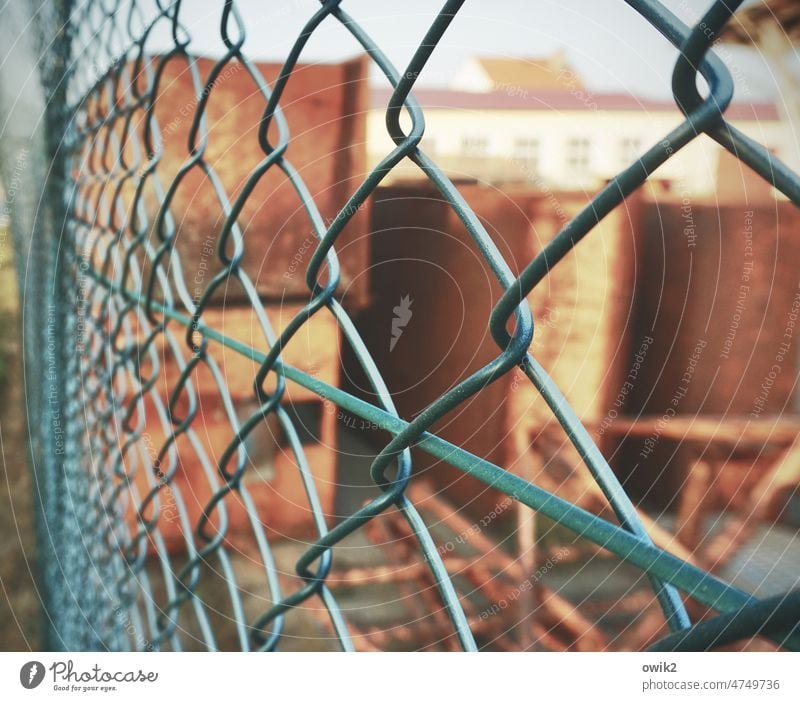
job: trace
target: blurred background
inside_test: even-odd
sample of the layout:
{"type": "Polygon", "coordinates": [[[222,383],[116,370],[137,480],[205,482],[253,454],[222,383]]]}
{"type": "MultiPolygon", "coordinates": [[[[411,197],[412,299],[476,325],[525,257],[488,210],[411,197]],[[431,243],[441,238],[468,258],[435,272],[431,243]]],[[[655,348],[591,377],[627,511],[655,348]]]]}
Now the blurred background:
{"type": "MultiPolygon", "coordinates": [[[[795,589],[800,581],[800,451],[797,385],[800,300],[800,214],[789,201],[710,139],[702,135],[664,164],[551,272],[529,297],[536,325],[531,351],[560,388],[635,502],[657,544],[760,597],[795,589]]],[[[413,90],[426,118],[421,147],[457,186],[516,274],[617,174],[634,163],[683,119],[669,91],[676,50],[621,1],[508,2],[487,9],[467,2],[413,90]]],[[[642,649],[666,631],[643,573],[426,453],[415,449],[410,497],[427,519],[481,645],[488,649],[642,649]]],[[[403,417],[409,419],[497,354],[486,324],[502,290],[462,223],[422,171],[408,160],[395,167],[346,228],[337,247],[343,269],[338,297],[365,341],[403,417]]],[[[289,154],[328,223],[358,185],[394,147],[384,124],[391,88],[337,22],[315,32],[282,101],[292,138],[289,154]]],[[[0,628],[4,650],[41,646],[30,480],[26,460],[25,408],[13,248],[8,229],[15,202],[32,174],[27,151],[5,149],[2,167],[3,214],[0,218],[0,380],[6,400],[0,409],[4,488],[0,628]]],[[[336,548],[331,582],[361,649],[450,649],[454,643],[407,524],[389,512],[336,548]]],[[[614,519],[601,493],[544,401],[521,373],[510,373],[462,404],[437,425],[436,434],[599,515],[614,519]]],[[[737,86],[727,119],[796,170],[800,168],[800,10],[795,2],[747,2],[714,46],[737,86]]],[[[276,329],[282,329],[308,299],[305,275],[316,241],[291,185],[278,175],[264,178],[241,214],[249,246],[243,262],[276,329]]],[[[284,404],[298,427],[329,523],[335,523],[377,494],[368,469],[390,434],[294,384],[284,404]]],[[[249,483],[291,591],[295,562],[315,536],[288,439],[274,423],[248,441],[249,483]]],[[[250,76],[235,62],[217,77],[207,105],[208,158],[233,197],[261,159],[253,146],[264,104],[250,76]]],[[[223,221],[210,178],[197,171],[185,179],[172,203],[187,288],[198,298],[220,268],[213,249],[223,221]]],[[[332,316],[314,315],[283,355],[285,362],[373,403],[377,398],[332,316]]],[[[268,9],[249,0],[241,2],[248,52],[270,83],[314,3],[288,2],[268,9]]],[[[391,7],[357,0],[344,3],[398,67],[406,64],[439,7],[417,0],[391,7]]],[[[165,146],[160,171],[167,182],[181,169],[197,102],[192,75],[183,62],[171,61],[156,108],[165,146]]],[[[239,290],[225,289],[205,316],[229,336],[254,345],[254,314],[239,290]]],[[[221,54],[218,5],[203,1],[188,26],[203,81],[221,54]]],[[[207,452],[218,457],[230,440],[230,428],[207,370],[196,372],[207,452]]],[[[215,349],[241,418],[258,408],[251,387],[256,364],[215,349]]],[[[264,605],[243,512],[231,514],[237,573],[259,611],[264,605]]],[[[310,606],[290,619],[289,649],[335,648],[322,616],[310,606]]],[[[195,520],[213,491],[197,479],[203,468],[186,448],[176,478],[195,520]]],[[[171,513],[167,494],[161,514],[161,536],[179,560],[184,527],[171,513]]],[[[697,22],[708,2],[678,0],[665,4],[686,22],[697,22]]],[[[171,41],[165,30],[147,46],[154,64],[171,41]]],[[[95,83],[108,67],[98,66],[76,79],[78,91],[95,83]]],[[[162,377],[166,391],[178,374],[167,362],[162,377]]],[[[205,593],[212,601],[222,582],[210,578],[205,593]]],[[[756,639],[746,649],[774,649],[773,643],[756,639]]],[[[156,449],[166,438],[153,428],[148,435],[156,449]]],[[[696,619],[708,612],[692,603],[696,619]]]]}

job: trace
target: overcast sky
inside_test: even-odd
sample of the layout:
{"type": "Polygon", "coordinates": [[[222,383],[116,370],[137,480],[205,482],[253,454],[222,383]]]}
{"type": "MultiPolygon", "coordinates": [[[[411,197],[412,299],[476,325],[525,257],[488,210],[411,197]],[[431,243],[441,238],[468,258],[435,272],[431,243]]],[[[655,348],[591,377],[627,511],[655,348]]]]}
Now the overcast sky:
{"type": "MultiPolygon", "coordinates": [[[[477,54],[500,56],[539,56],[563,46],[573,64],[592,91],[623,91],[642,96],[663,97],[670,95],[670,76],[676,52],[665,40],[622,0],[467,0],[423,73],[419,85],[447,85],[454,71],[467,57],[477,54]]],[[[404,67],[442,3],[436,0],[343,0],[342,6],[365,27],[398,67],[404,67]]],[[[300,28],[318,6],[317,0],[237,0],[249,31],[245,48],[253,59],[274,60],[284,58],[300,28]]],[[[192,50],[198,53],[216,55],[222,53],[219,31],[220,3],[203,0],[183,2],[188,26],[193,37],[192,50]]],[[[336,21],[329,17],[313,36],[302,58],[307,61],[331,60],[350,57],[360,52],[356,43],[336,21]]],[[[736,64],[735,75],[746,81],[751,100],[773,95],[776,86],[768,67],[755,50],[732,47],[725,59],[736,64]]],[[[666,0],[665,4],[685,21],[695,21],[709,4],[709,0],[666,0]]]]}

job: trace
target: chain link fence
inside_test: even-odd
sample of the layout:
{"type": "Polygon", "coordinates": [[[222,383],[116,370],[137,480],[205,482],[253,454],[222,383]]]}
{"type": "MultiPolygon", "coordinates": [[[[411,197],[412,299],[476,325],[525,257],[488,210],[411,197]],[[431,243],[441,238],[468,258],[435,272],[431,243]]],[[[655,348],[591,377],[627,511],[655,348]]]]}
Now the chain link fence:
{"type": "MultiPolygon", "coordinates": [[[[761,634],[791,649],[800,649],[800,599],[796,593],[761,601],[653,544],[629,497],[588,433],[529,348],[536,333],[528,296],[550,271],[664,162],[705,133],[800,206],[800,178],[773,155],[729,124],[724,115],[734,95],[730,73],[710,48],[741,2],[715,1],[695,27],[686,26],[655,0],[628,0],[643,32],[661,33],[680,50],[671,86],[685,120],[621,172],[516,276],[455,185],[420,146],[426,119],[414,96],[414,85],[465,2],[446,1],[406,66],[394,66],[341,0],[326,0],[306,21],[274,79],[267,82],[245,49],[247,29],[233,0],[220,2],[219,35],[226,52],[203,76],[190,46],[191,4],[179,1],[87,0],[44,4],[33,13],[41,36],[41,72],[46,98],[47,182],[36,239],[25,260],[38,270],[39,308],[28,306],[26,345],[28,405],[40,517],[42,580],[51,647],[67,649],[219,649],[222,628],[231,629],[240,650],[280,650],[289,618],[304,605],[323,613],[341,650],[354,649],[349,623],[329,582],[336,546],[389,511],[401,514],[415,540],[455,639],[465,651],[478,648],[459,595],[432,533],[407,493],[412,477],[411,447],[426,451],[645,572],[671,632],[654,647],[661,649],[704,649],[761,634]],[[505,292],[486,323],[497,346],[496,357],[409,421],[398,414],[382,376],[337,294],[342,270],[337,243],[387,174],[410,161],[421,171],[461,221],[505,292]],[[350,192],[334,217],[326,220],[302,173],[292,163],[292,139],[282,102],[307,44],[322,23],[337,23],[352,36],[392,90],[385,126],[395,146],[350,192]],[[489,384],[519,367],[544,399],[612,507],[617,523],[601,518],[437,436],[432,426],[489,384]],[[373,461],[370,474],[381,493],[333,524],[325,515],[298,419],[287,410],[286,392],[294,384],[388,431],[393,437],[373,461]],[[242,259],[257,242],[248,238],[243,213],[266,177],[286,181],[313,236],[302,304],[292,319],[277,330],[242,259]],[[298,559],[291,587],[277,569],[269,516],[250,492],[248,442],[267,425],[281,432],[298,474],[316,535],[298,559]],[[208,129],[207,115],[220,76],[233,67],[244,74],[262,105],[257,134],[258,164],[232,193],[207,155],[210,144],[234,137],[208,129]],[[318,314],[331,317],[380,401],[372,404],[284,360],[285,349],[318,314]],[[199,173],[209,186],[204,205],[219,217],[213,244],[214,267],[197,295],[190,287],[174,202],[183,181],[199,173]],[[158,110],[168,69],[176,64],[191,78],[193,97],[185,115],[187,134],[178,168],[170,171],[164,159],[168,127],[158,110]],[[207,377],[229,430],[224,451],[212,456],[206,442],[197,373],[207,377]],[[257,320],[250,343],[231,337],[218,322],[219,295],[232,289],[257,320]],[[218,349],[241,356],[252,365],[250,410],[244,416],[231,395],[218,349]],[[262,571],[260,592],[237,580],[231,532],[233,518],[253,545],[248,555],[262,571]],[[201,466],[208,498],[198,505],[175,479],[187,450],[201,466]],[[686,611],[687,597],[719,613],[698,623],[686,611]],[[171,36],[171,50],[153,54],[150,41],[154,35],[171,36]],[[698,74],[709,87],[705,97],[697,89],[698,74]]],[[[288,268],[290,259],[270,262],[288,268]]]]}

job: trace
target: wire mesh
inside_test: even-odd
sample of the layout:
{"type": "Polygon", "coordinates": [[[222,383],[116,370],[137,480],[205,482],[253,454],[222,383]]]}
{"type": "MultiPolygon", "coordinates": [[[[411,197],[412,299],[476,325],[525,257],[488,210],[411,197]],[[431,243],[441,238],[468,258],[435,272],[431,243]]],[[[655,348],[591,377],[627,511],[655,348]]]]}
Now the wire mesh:
{"type": "Polygon", "coordinates": [[[203,77],[191,49],[189,4],[178,1],[90,0],[56,5],[39,21],[55,30],[43,33],[51,147],[57,254],[38,259],[52,268],[56,303],[48,311],[48,369],[58,400],[33,413],[56,457],[38,476],[45,593],[51,646],[69,649],[218,649],[221,623],[235,630],[236,648],[275,651],[285,640],[286,621],[298,607],[310,605],[323,612],[341,650],[354,648],[350,627],[329,584],[334,547],[390,510],[399,514],[413,534],[459,647],[478,649],[468,618],[433,536],[407,492],[412,478],[411,447],[422,449],[645,571],[672,633],[655,646],[660,649],[702,649],[761,633],[797,650],[800,601],[796,593],[761,601],[654,545],[628,495],[557,386],[529,350],[535,331],[528,295],[564,257],[659,166],[702,134],[707,134],[799,206],[800,178],[765,149],[729,124],[724,115],[733,97],[732,76],[710,49],[740,2],[715,1],[697,26],[688,27],[655,0],[627,0],[645,31],[659,32],[680,50],[671,86],[685,120],[610,181],[517,276],[457,188],[420,145],[426,121],[412,89],[464,2],[446,1],[405,68],[398,70],[340,0],[323,1],[297,36],[274,81],[266,81],[245,50],[247,29],[233,0],[221,2],[219,35],[227,51],[203,77]],[[411,162],[432,183],[466,228],[505,293],[487,321],[497,348],[496,357],[409,421],[399,416],[384,380],[337,294],[340,278],[338,243],[361,207],[395,166],[411,162]],[[346,29],[392,89],[385,126],[395,145],[353,190],[333,219],[326,222],[302,174],[292,164],[292,138],[281,102],[310,38],[324,22],[346,29]],[[439,437],[431,427],[485,387],[519,367],[546,402],[612,507],[618,524],[595,515],[439,437]],[[371,464],[371,477],[381,493],[333,525],[325,517],[299,428],[283,402],[292,382],[388,431],[393,437],[371,464]],[[241,214],[265,175],[279,174],[292,188],[314,238],[302,307],[280,331],[273,327],[255,283],[241,262],[250,242],[241,214]],[[288,590],[278,573],[266,515],[248,488],[248,440],[269,422],[280,427],[301,477],[317,536],[296,561],[296,586],[288,590]],[[230,192],[207,155],[209,141],[227,136],[208,132],[207,113],[219,76],[232,66],[244,72],[263,105],[257,140],[261,160],[238,191],[230,192]],[[283,351],[315,315],[331,315],[379,400],[372,404],[283,361],[283,351]],[[195,295],[185,279],[174,200],[183,180],[202,172],[221,222],[213,245],[218,269],[195,295]],[[176,62],[190,75],[194,93],[181,167],[167,179],[163,162],[165,127],[157,112],[167,66],[176,62]],[[230,518],[233,509],[243,511],[261,570],[260,612],[253,614],[231,558],[230,518]],[[234,288],[257,318],[258,333],[249,344],[231,337],[210,318],[216,295],[234,288]],[[220,456],[211,456],[202,438],[203,420],[195,378],[200,369],[211,378],[230,433],[220,456]],[[230,393],[225,373],[212,350],[220,347],[253,361],[252,410],[242,417],[230,393]],[[211,493],[196,515],[175,477],[184,450],[193,451],[211,493]],[[721,614],[698,623],[687,613],[684,594],[721,614]],[[182,542],[177,549],[164,538],[166,499],[182,542]],[[160,32],[172,36],[171,50],[154,55],[149,38],[160,32]],[[223,622],[208,590],[225,599],[223,622]],[[166,389],[160,379],[167,364],[176,369],[166,389]],[[698,73],[708,85],[707,97],[697,90],[698,73]]]}

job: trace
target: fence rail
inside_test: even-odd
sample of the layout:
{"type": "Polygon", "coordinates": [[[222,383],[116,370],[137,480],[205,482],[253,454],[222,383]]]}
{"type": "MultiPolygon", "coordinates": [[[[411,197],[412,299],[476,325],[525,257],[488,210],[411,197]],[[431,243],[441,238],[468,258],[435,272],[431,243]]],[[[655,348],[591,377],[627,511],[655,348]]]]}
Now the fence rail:
{"type": "Polygon", "coordinates": [[[245,50],[247,29],[233,0],[221,2],[219,35],[226,51],[205,77],[199,72],[186,25],[193,8],[184,1],[89,0],[59,3],[37,16],[43,40],[42,74],[48,97],[54,242],[51,262],[34,250],[50,268],[52,357],[39,359],[40,378],[52,375],[56,400],[34,411],[32,431],[47,448],[37,471],[44,578],[51,646],[69,649],[217,649],[221,625],[233,628],[240,649],[274,650],[282,644],[287,617],[304,604],[323,611],[342,650],[354,649],[351,631],[329,582],[335,546],[388,511],[398,511],[413,533],[458,643],[465,651],[478,648],[468,618],[430,530],[406,492],[412,477],[411,447],[422,449],[645,571],[672,633],[655,645],[659,649],[702,649],[761,633],[792,649],[800,649],[800,601],[796,593],[761,601],[654,545],[624,488],[554,382],[529,350],[536,330],[527,297],[594,227],[646,181],[653,170],[705,133],[800,206],[800,178],[764,148],[725,121],[734,90],[730,73],[710,48],[741,2],[713,2],[701,21],[689,28],[655,0],[627,0],[641,18],[641,31],[659,32],[680,50],[671,85],[684,120],[614,178],[516,277],[482,224],[452,182],[420,146],[426,117],[414,97],[414,85],[464,3],[447,0],[405,68],[397,69],[340,0],[322,2],[297,37],[274,81],[267,82],[245,50]],[[400,163],[414,163],[461,220],[504,292],[487,323],[498,349],[492,361],[441,396],[410,422],[399,415],[383,378],[337,294],[341,268],[336,244],[385,176],[400,163]],[[355,188],[327,223],[300,171],[292,165],[292,140],[282,101],[307,44],[322,23],[338,22],[355,40],[392,89],[385,126],[395,145],[355,188]],[[485,387],[519,367],[546,402],[607,499],[619,524],[595,515],[438,436],[431,427],[485,387]],[[371,476],[381,493],[334,525],[328,524],[296,422],[283,406],[288,383],[294,383],[388,431],[393,437],[372,463],[371,476]],[[242,213],[266,176],[278,173],[290,186],[314,236],[302,307],[282,330],[273,329],[255,284],[242,262],[249,245],[242,213]],[[247,440],[271,416],[281,427],[303,483],[317,536],[296,561],[296,586],[288,591],[276,565],[268,523],[249,490],[247,440]],[[235,194],[227,190],[207,155],[210,142],[228,137],[208,130],[207,113],[221,74],[235,64],[263,102],[257,142],[261,160],[235,194]],[[374,405],[284,361],[281,354],[316,314],[331,315],[379,399],[374,405]],[[215,242],[216,271],[196,296],[187,287],[174,202],[182,183],[198,172],[206,181],[221,222],[215,242]],[[175,61],[190,75],[194,93],[181,167],[165,180],[165,126],[158,113],[166,67],[175,61]],[[262,572],[261,611],[253,615],[231,559],[230,513],[243,508],[262,572]],[[229,425],[229,443],[218,459],[208,454],[201,437],[203,422],[194,376],[200,368],[210,376],[229,425]],[[234,287],[257,318],[259,337],[246,344],[207,320],[216,295],[234,287]],[[213,348],[223,347],[255,363],[251,414],[240,418],[213,348]],[[211,492],[193,523],[189,499],[175,482],[180,448],[194,451],[211,492]],[[178,550],[164,540],[163,500],[172,499],[182,541],[178,550]],[[721,614],[695,623],[687,612],[684,595],[721,614]],[[152,35],[171,34],[172,49],[155,55],[150,49],[152,35]],[[177,380],[164,391],[160,378],[166,363],[178,368],[177,380]],[[207,590],[210,586],[227,599],[223,621],[207,590]],[[696,89],[698,73],[710,87],[705,98],[696,89]]]}

